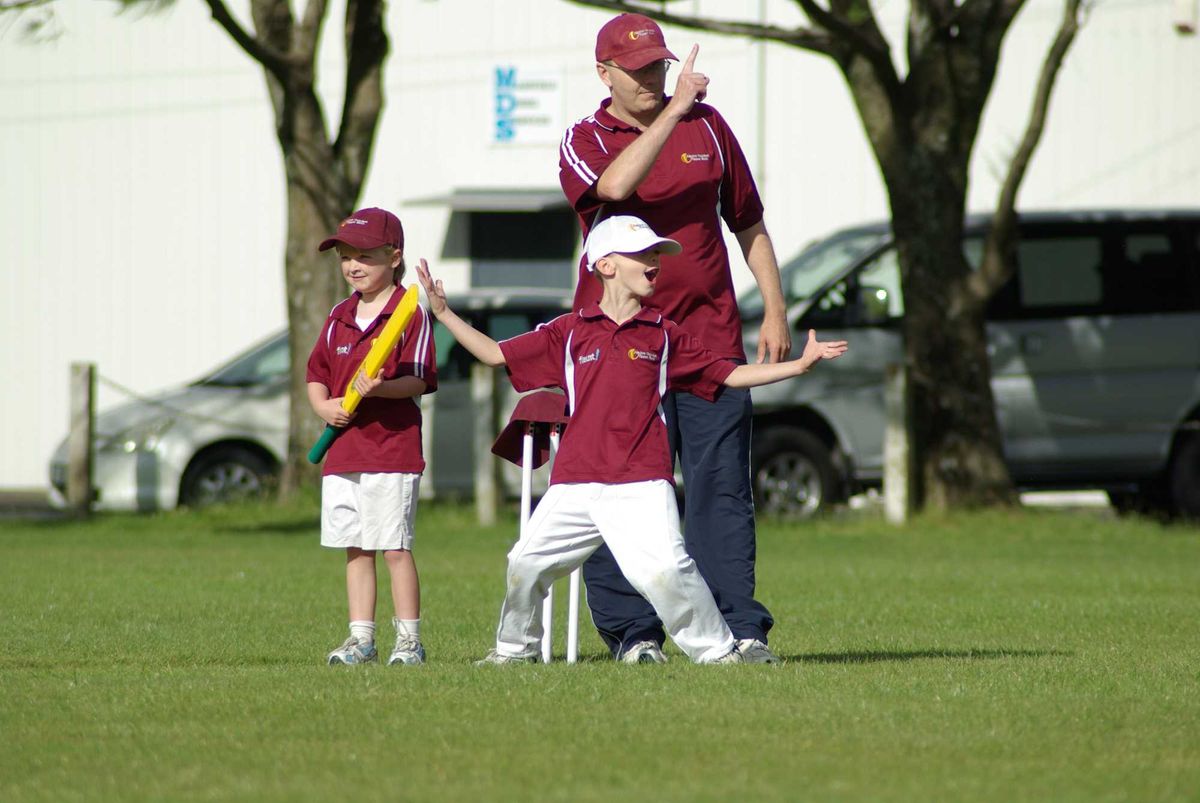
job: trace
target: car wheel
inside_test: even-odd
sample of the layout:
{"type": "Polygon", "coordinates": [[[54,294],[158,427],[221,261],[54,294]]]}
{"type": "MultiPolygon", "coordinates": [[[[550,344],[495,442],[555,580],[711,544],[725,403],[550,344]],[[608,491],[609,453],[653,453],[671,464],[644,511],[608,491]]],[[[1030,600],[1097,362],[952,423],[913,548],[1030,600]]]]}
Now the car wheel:
{"type": "Polygon", "coordinates": [[[830,452],[822,441],[807,431],[793,428],[779,427],[767,430],[756,439],[752,459],[752,479],[756,510],[767,515],[791,518],[809,518],[828,511],[835,498],[837,485],[837,475],[830,452]]]}
{"type": "Polygon", "coordinates": [[[1188,433],[1181,440],[1171,465],[1170,480],[1171,494],[1176,514],[1186,519],[1200,519],[1200,434],[1188,433]]]}
{"type": "Polygon", "coordinates": [[[253,498],[264,493],[274,473],[268,461],[254,452],[242,447],[220,447],[204,453],[195,458],[186,471],[181,482],[180,504],[196,508],[253,498]]]}

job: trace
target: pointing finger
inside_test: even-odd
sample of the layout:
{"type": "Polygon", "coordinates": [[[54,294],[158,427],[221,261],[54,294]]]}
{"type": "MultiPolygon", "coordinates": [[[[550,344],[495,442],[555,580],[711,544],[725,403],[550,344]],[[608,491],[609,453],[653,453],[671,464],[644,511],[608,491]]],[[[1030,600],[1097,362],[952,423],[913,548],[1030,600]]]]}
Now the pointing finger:
{"type": "Polygon", "coordinates": [[[694,43],[689,55],[682,66],[682,74],[691,73],[693,70],[694,62],[698,53],[699,45],[694,43]]]}

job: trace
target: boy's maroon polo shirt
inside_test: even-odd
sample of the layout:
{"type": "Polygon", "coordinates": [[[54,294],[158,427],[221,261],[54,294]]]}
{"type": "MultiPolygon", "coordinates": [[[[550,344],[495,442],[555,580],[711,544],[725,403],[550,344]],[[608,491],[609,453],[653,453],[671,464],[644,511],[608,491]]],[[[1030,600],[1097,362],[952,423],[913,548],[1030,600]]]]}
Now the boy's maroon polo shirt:
{"type": "MultiPolygon", "coordinates": [[[[323,468],[324,475],[360,472],[387,473],[422,473],[425,467],[421,445],[421,414],[418,398],[396,399],[370,397],[360,402],[355,416],[334,441],[326,456],[323,468]]],[[[307,381],[325,385],[333,398],[343,397],[350,381],[406,291],[398,285],[384,309],[364,332],[358,328],[355,317],[360,294],[356,292],[333,308],[310,355],[307,366],[307,381]]],[[[411,375],[425,381],[428,394],[437,390],[436,358],[430,318],[423,306],[418,306],[398,345],[380,371],[384,380],[411,375]]]]}
{"type": "MultiPolygon", "coordinates": [[[[679,241],[684,250],[678,256],[663,256],[655,293],[645,304],[699,338],[719,356],[744,360],[741,326],[721,224],[722,218],[735,234],[761,222],[764,208],[740,145],[717,110],[700,102],[676,125],[648,174],[631,197],[621,202],[601,203],[592,189],[605,169],[642,132],[609,114],[610,99],[606,99],[592,116],[580,120],[567,130],[560,146],[560,182],[566,197],[577,213],[585,239],[597,218],[623,214],[641,217],[658,235],[679,241]]],[[[601,283],[581,265],[574,307],[579,310],[600,299],[601,283]]]]}
{"type": "Polygon", "coordinates": [[[581,311],[564,315],[532,331],[500,343],[512,384],[519,391],[556,386],[566,391],[570,417],[552,472],[551,484],[592,482],[623,483],[661,479],[673,482],[673,467],[661,402],[667,390],[689,391],[711,401],[736,365],[712,352],[689,334],[651,309],[645,309],[619,326],[594,304],[581,311]]]}

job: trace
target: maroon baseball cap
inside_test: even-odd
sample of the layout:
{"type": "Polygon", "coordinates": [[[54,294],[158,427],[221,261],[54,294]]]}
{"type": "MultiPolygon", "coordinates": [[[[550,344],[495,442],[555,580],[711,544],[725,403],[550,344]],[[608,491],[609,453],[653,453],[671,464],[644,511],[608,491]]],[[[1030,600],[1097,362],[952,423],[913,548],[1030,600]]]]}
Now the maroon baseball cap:
{"type": "Polygon", "coordinates": [[[612,61],[626,70],[638,70],[653,62],[668,59],[678,61],[677,57],[666,48],[664,35],[658,24],[650,18],[640,14],[626,13],[613,18],[601,28],[597,36],[595,55],[597,62],[612,61]]]}
{"type": "Polygon", "coordinates": [[[386,245],[399,249],[403,248],[404,238],[402,226],[397,216],[381,208],[367,208],[356,211],[341,221],[337,233],[322,241],[318,248],[319,251],[326,251],[340,242],[359,250],[366,251],[386,245]]]}

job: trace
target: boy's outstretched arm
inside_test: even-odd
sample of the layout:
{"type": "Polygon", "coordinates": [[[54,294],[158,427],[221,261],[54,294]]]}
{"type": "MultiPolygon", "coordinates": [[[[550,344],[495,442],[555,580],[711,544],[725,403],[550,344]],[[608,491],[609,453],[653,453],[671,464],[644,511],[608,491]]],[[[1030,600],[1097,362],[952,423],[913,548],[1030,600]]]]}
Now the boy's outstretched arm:
{"type": "Polygon", "coordinates": [[[805,373],[815,364],[824,359],[835,359],[845,353],[848,347],[847,341],[818,341],[815,330],[810,329],[802,356],[795,360],[776,363],[770,363],[739,365],[729,374],[724,383],[727,387],[748,388],[773,383],[805,373]]]}
{"type": "Polygon", "coordinates": [[[454,313],[448,306],[442,282],[431,277],[426,260],[421,258],[416,268],[418,278],[426,292],[431,312],[469,352],[482,362],[493,367],[507,364],[504,356],[497,342],[485,334],[477,330],[454,313]]]}

